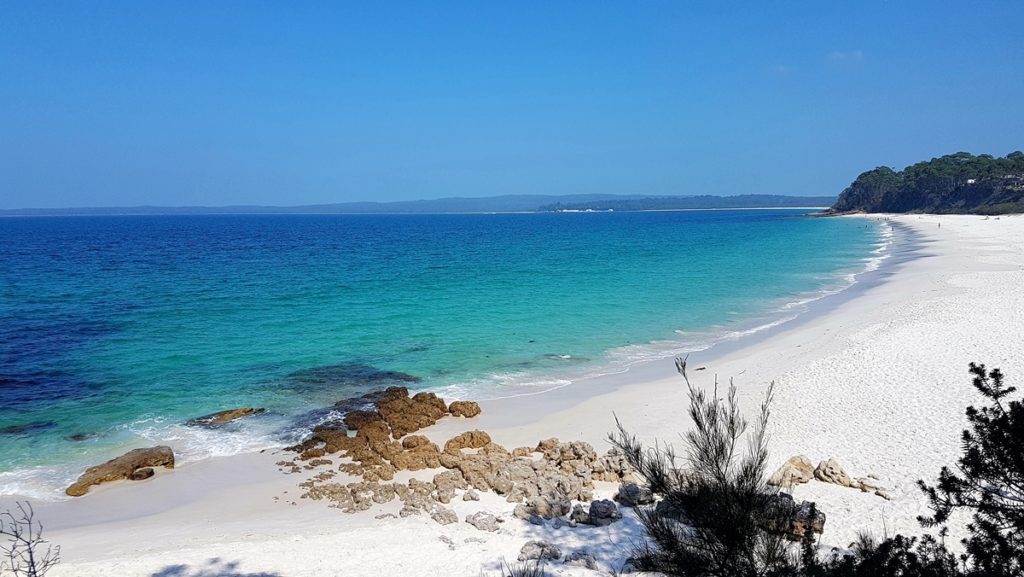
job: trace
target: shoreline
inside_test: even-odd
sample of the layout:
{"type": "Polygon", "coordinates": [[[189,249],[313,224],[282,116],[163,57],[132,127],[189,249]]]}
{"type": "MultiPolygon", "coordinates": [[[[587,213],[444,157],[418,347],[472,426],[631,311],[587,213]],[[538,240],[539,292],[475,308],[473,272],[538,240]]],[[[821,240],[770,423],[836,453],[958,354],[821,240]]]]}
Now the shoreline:
{"type": "MultiPolygon", "coordinates": [[[[653,378],[657,371],[645,367],[669,361],[678,355],[709,350],[725,350],[761,335],[770,335],[782,325],[798,322],[827,308],[819,305],[858,290],[864,279],[875,273],[878,266],[892,261],[887,253],[895,246],[890,227],[872,222],[865,238],[869,249],[855,260],[807,282],[819,285],[785,296],[764,297],[747,311],[732,311],[719,323],[685,332],[667,331],[650,340],[625,341],[594,355],[586,349],[576,359],[545,366],[539,361],[533,366],[510,369],[494,368],[475,377],[449,383],[432,383],[420,390],[433,392],[445,398],[488,401],[527,396],[546,395],[564,387],[597,387],[601,393],[609,382],[613,385],[625,375],[653,378]]],[[[136,431],[133,421],[111,425],[106,431],[124,429],[135,439],[116,448],[107,447],[98,454],[88,442],[80,448],[94,451],[69,455],[58,461],[51,456],[45,463],[0,472],[0,499],[19,495],[45,501],[64,501],[63,488],[70,484],[87,468],[134,448],[159,444],[171,444],[180,465],[190,466],[211,458],[224,458],[292,444],[297,441],[288,434],[301,428],[297,421],[303,414],[328,410],[330,405],[312,404],[297,412],[279,411],[257,399],[246,399],[240,403],[267,407],[272,420],[242,423],[240,429],[229,431],[191,430],[178,426],[188,417],[144,419],[155,422],[153,431],[136,431]]],[[[721,209],[685,209],[701,211],[721,209]]],[[[300,426],[308,431],[308,423],[300,426]]]]}
{"type": "MultiPolygon", "coordinates": [[[[914,520],[924,504],[914,484],[917,478],[934,479],[940,466],[955,464],[965,407],[975,400],[965,368],[970,360],[1005,369],[1009,384],[1020,383],[1024,374],[1024,297],[1016,288],[1024,285],[1024,218],[991,219],[954,215],[902,215],[892,220],[913,233],[906,247],[894,242],[889,261],[844,291],[818,299],[793,321],[689,355],[691,383],[705,388],[734,379],[741,410],[755,412],[769,382],[775,381],[769,472],[792,455],[805,454],[814,462],[834,457],[855,477],[875,473],[894,498],[890,501],[851,489],[812,481],[795,489],[795,498],[814,500],[828,516],[822,543],[844,546],[857,531],[923,533],[914,520]]],[[[393,572],[407,575],[472,574],[494,570],[500,558],[513,559],[523,541],[554,530],[553,540],[575,538],[561,530],[540,529],[517,520],[506,522],[510,534],[482,534],[464,524],[442,528],[428,519],[374,520],[387,507],[350,515],[298,498],[292,506],[273,497],[298,496],[299,475],[281,475],[273,464],[280,456],[267,453],[212,458],[136,484],[116,483],[99,487],[83,498],[37,504],[50,540],[63,546],[66,561],[53,575],[103,575],[116,566],[122,575],[148,576],[175,560],[197,568],[213,557],[242,562],[247,571],[273,571],[282,577],[393,572]],[[449,549],[437,540],[437,533],[458,536],[460,565],[453,570],[449,549]],[[423,542],[400,554],[387,552],[387,543],[423,542]],[[488,538],[486,543],[461,542],[472,536],[488,538]],[[352,552],[361,542],[371,550],[352,552]],[[334,542],[336,551],[322,550],[334,542]]],[[[588,441],[602,454],[607,447],[603,440],[614,427],[613,413],[644,441],[673,440],[687,427],[685,390],[670,359],[645,363],[580,385],[572,384],[546,393],[482,401],[483,415],[469,421],[449,417],[422,432],[436,442],[477,427],[505,446],[533,445],[545,437],[588,441]]],[[[636,521],[628,515],[622,522],[584,536],[619,545],[622,556],[630,539],[638,538],[636,521]]],[[[507,513],[511,504],[487,499],[472,506],[507,513]]],[[[614,487],[601,486],[595,497],[606,497],[614,487]]],[[[611,563],[614,549],[598,560],[611,563]]]]}

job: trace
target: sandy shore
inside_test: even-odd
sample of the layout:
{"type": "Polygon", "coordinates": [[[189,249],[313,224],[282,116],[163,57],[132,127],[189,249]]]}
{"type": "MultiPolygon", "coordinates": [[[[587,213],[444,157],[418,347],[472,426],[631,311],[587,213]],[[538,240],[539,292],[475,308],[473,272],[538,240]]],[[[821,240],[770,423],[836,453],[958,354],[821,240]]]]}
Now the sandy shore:
{"type": "MultiPolygon", "coordinates": [[[[1012,385],[1024,382],[1024,217],[893,216],[893,226],[901,227],[893,259],[876,272],[865,275],[854,289],[814,303],[807,314],[765,333],[690,355],[691,380],[704,387],[734,379],[744,409],[755,411],[769,382],[776,382],[771,427],[772,469],[792,455],[804,454],[814,462],[833,457],[854,477],[875,475],[893,496],[891,501],[872,494],[813,481],[796,489],[796,498],[814,500],[829,515],[822,541],[836,546],[848,543],[859,531],[920,533],[914,517],[925,510],[915,480],[934,477],[941,465],[956,462],[965,406],[978,400],[969,385],[966,365],[973,360],[1003,369],[1012,385]]],[[[606,528],[542,528],[511,518],[512,505],[489,493],[479,502],[452,501],[459,517],[484,509],[507,517],[499,533],[483,533],[464,523],[441,526],[426,517],[378,520],[373,516],[398,509],[394,503],[360,514],[347,514],[298,498],[300,475],[282,475],[273,464],[282,456],[269,453],[208,460],[139,483],[102,486],[83,498],[37,506],[49,538],[62,546],[64,561],[50,576],[297,577],[380,575],[496,575],[500,559],[514,560],[525,540],[545,537],[567,552],[586,546],[604,567],[619,568],[629,543],[642,534],[631,516],[606,528]]],[[[584,439],[603,452],[607,433],[614,427],[613,412],[641,438],[675,441],[687,426],[685,390],[670,360],[635,366],[625,373],[577,383],[549,393],[481,403],[484,413],[472,422],[447,418],[425,432],[438,441],[469,428],[481,428],[506,447],[535,444],[541,438],[584,439]]],[[[551,566],[559,575],[597,575],[589,570],[551,566]]],[[[615,487],[601,485],[596,496],[610,497],[615,487]]]]}

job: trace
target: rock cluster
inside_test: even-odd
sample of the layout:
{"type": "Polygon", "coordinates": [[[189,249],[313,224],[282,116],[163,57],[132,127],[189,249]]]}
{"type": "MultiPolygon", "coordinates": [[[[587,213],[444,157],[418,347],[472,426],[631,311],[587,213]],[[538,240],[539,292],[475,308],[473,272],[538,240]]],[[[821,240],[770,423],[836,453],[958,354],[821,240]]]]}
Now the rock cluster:
{"type": "Polygon", "coordinates": [[[795,485],[809,482],[811,479],[861,490],[863,492],[873,493],[887,500],[891,500],[889,493],[881,487],[877,479],[870,475],[866,477],[854,479],[849,475],[835,459],[830,458],[819,463],[817,467],[813,467],[811,462],[806,456],[795,456],[787,460],[768,480],[769,484],[786,488],[790,488],[795,485]]]}
{"type": "MultiPolygon", "coordinates": [[[[326,470],[301,484],[304,498],[327,500],[344,512],[356,512],[398,499],[402,504],[399,516],[426,514],[442,525],[458,521],[456,514],[445,506],[460,496],[465,501],[479,501],[479,492],[493,492],[516,504],[514,516],[539,523],[549,519],[564,519],[572,511],[572,501],[592,501],[594,481],[629,482],[633,480],[629,466],[616,448],[601,456],[586,442],[562,442],[554,438],[541,441],[535,448],[519,447],[511,451],[496,443],[484,431],[472,430],[450,437],[441,448],[425,436],[412,434],[448,414],[472,418],[481,411],[476,403],[458,400],[446,408],[444,401],[429,392],[410,396],[404,387],[393,387],[373,396],[375,410],[351,410],[344,415],[344,426],[319,426],[301,443],[290,448],[298,454],[295,461],[282,461],[279,465],[294,472],[301,469],[297,462],[331,464],[324,456],[335,454],[346,459],[337,470],[363,480],[344,484],[332,480],[336,473],[326,470]],[[405,483],[393,482],[397,472],[440,469],[429,482],[414,478],[405,483]]],[[[604,526],[622,517],[612,501],[594,503],[578,522],[604,526]]],[[[499,520],[478,512],[465,520],[484,531],[494,530],[499,520]]]]}
{"type": "Polygon", "coordinates": [[[153,476],[154,472],[152,467],[160,467],[173,468],[175,463],[173,451],[170,447],[163,446],[135,449],[105,463],[89,468],[71,485],[65,491],[67,495],[75,497],[85,495],[91,486],[107,482],[126,479],[135,480],[142,480],[153,476]]]}

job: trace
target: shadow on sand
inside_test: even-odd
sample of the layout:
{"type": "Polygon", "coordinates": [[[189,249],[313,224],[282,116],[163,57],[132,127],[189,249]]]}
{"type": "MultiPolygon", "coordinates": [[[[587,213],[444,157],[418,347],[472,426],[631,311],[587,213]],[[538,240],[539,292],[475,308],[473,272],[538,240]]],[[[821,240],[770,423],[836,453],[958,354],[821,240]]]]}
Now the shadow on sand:
{"type": "Polygon", "coordinates": [[[207,561],[206,565],[198,566],[176,565],[168,566],[152,574],[151,577],[283,577],[279,574],[264,572],[244,572],[239,569],[239,562],[226,562],[218,558],[214,558],[207,561]]]}

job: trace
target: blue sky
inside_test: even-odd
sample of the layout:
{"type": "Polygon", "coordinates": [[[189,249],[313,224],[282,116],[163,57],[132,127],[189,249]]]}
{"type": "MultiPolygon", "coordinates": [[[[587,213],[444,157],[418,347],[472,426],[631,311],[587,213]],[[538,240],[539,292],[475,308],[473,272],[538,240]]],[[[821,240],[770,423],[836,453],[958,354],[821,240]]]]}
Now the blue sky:
{"type": "Polygon", "coordinates": [[[1001,155],[1024,147],[1024,32],[1024,2],[712,2],[648,1],[382,2],[55,2],[23,0],[0,5],[0,208],[135,205],[295,204],[510,194],[836,194],[861,171],[883,164],[897,167],[958,150],[1001,155]]]}

